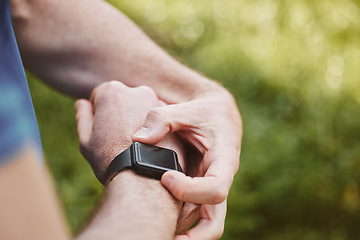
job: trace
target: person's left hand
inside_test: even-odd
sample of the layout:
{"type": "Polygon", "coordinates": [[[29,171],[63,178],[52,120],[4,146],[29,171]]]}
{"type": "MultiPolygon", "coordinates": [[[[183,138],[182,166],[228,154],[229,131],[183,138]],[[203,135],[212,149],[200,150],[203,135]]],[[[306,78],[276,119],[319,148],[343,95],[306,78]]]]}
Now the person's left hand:
{"type": "MultiPolygon", "coordinates": [[[[95,88],[91,96],[90,101],[83,99],[78,100],[76,104],[77,113],[76,120],[81,152],[90,164],[97,178],[104,184],[106,180],[105,175],[108,166],[113,159],[120,153],[131,145],[133,135],[141,126],[148,112],[155,107],[161,106],[161,102],[157,97],[153,90],[148,87],[142,86],[143,87],[130,88],[117,81],[113,81],[104,83],[95,88]]],[[[175,150],[178,154],[181,166],[186,169],[184,165],[182,144],[174,134],[169,134],[164,140],[156,144],[161,147],[169,148],[175,150]]]]}

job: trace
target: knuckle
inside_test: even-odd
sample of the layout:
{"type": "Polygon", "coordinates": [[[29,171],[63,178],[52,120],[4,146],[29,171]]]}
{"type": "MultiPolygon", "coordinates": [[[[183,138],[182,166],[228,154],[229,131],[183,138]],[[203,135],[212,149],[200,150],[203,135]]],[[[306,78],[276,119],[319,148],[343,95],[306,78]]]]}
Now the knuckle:
{"type": "Polygon", "coordinates": [[[96,100],[95,102],[102,100],[100,101],[102,101],[110,99],[114,97],[117,97],[119,94],[120,93],[126,89],[126,86],[120,82],[118,81],[112,80],[114,81],[109,81],[101,84],[95,88],[92,94],[92,98],[96,100]]]}
{"type": "Polygon", "coordinates": [[[218,189],[218,190],[214,192],[213,198],[213,202],[216,204],[218,204],[224,201],[226,198],[228,194],[228,192],[226,188],[226,187],[223,186],[218,189]]]}
{"type": "Polygon", "coordinates": [[[106,90],[109,91],[116,91],[123,90],[125,86],[123,85],[125,84],[123,84],[118,81],[112,80],[114,81],[110,81],[106,83],[106,90]]]}
{"type": "Polygon", "coordinates": [[[151,101],[158,100],[158,98],[155,92],[152,88],[151,88],[147,86],[143,85],[138,87],[137,87],[134,89],[138,90],[138,94],[140,94],[142,99],[146,99],[146,101],[153,102],[151,101]]]}
{"type": "Polygon", "coordinates": [[[113,80],[101,84],[99,87],[102,93],[103,92],[107,92],[105,93],[112,92],[116,92],[124,89],[125,85],[121,83],[118,81],[113,80]]]}
{"type": "Polygon", "coordinates": [[[137,89],[142,91],[144,93],[151,95],[156,95],[153,89],[148,86],[144,85],[137,87],[137,89]]]}

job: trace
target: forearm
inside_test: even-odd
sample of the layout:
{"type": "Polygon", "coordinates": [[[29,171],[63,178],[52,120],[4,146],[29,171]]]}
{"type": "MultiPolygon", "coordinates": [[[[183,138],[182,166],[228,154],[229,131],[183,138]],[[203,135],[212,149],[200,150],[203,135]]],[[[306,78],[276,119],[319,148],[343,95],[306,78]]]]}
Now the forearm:
{"type": "Polygon", "coordinates": [[[88,239],[86,240],[97,239],[172,239],[174,235],[178,215],[181,207],[181,203],[173,198],[171,194],[162,186],[158,180],[142,177],[129,170],[119,173],[110,183],[107,188],[101,209],[88,227],[76,240],[88,239]]]}
{"type": "Polygon", "coordinates": [[[22,240],[25,239],[48,240],[68,240],[70,235],[67,228],[52,185],[45,166],[43,170],[41,170],[37,161],[35,148],[31,145],[27,145],[12,156],[10,162],[1,165],[0,170],[0,187],[1,191],[0,206],[0,239],[22,240]]]}
{"type": "MultiPolygon", "coordinates": [[[[84,233],[80,235],[79,239],[154,239],[173,239],[181,205],[161,184],[160,181],[136,175],[131,169],[126,171],[120,171],[109,184],[105,184],[106,190],[103,202],[99,211],[84,233]]],[[[100,181],[105,183],[110,180],[104,176],[112,160],[132,144],[132,136],[141,126],[142,120],[150,109],[161,104],[152,89],[146,87],[130,88],[118,82],[114,81],[99,86],[94,90],[91,101],[79,100],[76,105],[77,113],[76,115],[79,139],[81,146],[82,152],[92,166],[100,181]]],[[[166,138],[156,144],[160,147],[171,149],[177,153],[179,162],[186,172],[185,155],[185,150],[180,140],[173,134],[169,134],[166,138]]]]}
{"type": "Polygon", "coordinates": [[[201,93],[213,88],[218,88],[218,85],[177,62],[152,41],[130,20],[106,2],[97,0],[60,1],[42,0],[34,0],[24,4],[22,0],[13,0],[14,10],[14,25],[19,45],[25,65],[34,73],[49,84],[63,92],[78,97],[87,97],[95,86],[104,81],[113,80],[119,80],[129,86],[147,85],[154,89],[158,96],[167,103],[175,103],[188,100],[201,93]]]}
{"type": "MultiPolygon", "coordinates": [[[[173,196],[156,180],[139,176],[129,170],[120,173],[108,184],[101,208],[85,231],[77,237],[77,240],[120,239],[173,239],[177,220],[181,206],[180,201],[175,200],[173,196]]],[[[62,240],[70,239],[59,208],[46,175],[42,174],[37,165],[33,152],[28,149],[12,162],[0,167],[0,188],[4,194],[0,201],[1,218],[0,223],[0,239],[32,239],[43,240],[47,239],[62,240]]]]}

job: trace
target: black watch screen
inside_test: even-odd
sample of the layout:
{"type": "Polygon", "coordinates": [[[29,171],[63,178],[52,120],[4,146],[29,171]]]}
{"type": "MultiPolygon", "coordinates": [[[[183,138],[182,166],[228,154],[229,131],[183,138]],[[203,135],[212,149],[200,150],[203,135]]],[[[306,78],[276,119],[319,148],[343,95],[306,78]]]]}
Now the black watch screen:
{"type": "Polygon", "coordinates": [[[138,142],[132,144],[131,154],[132,156],[132,166],[135,171],[142,175],[152,177],[158,179],[160,179],[163,173],[170,170],[182,171],[182,170],[179,164],[176,152],[172,150],[150,145],[138,142]]]}

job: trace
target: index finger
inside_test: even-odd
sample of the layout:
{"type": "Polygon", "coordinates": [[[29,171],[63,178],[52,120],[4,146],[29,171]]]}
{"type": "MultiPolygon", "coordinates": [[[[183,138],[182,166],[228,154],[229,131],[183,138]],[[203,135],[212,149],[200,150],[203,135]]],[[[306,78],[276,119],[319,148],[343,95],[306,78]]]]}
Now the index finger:
{"type": "Polygon", "coordinates": [[[237,169],[234,169],[234,166],[227,157],[233,158],[237,156],[224,156],[224,158],[219,158],[211,162],[204,176],[202,177],[189,177],[182,173],[174,171],[166,172],[162,177],[161,182],[174,196],[176,198],[183,201],[201,204],[218,204],[224,201],[228,194],[234,176],[237,169]]]}

